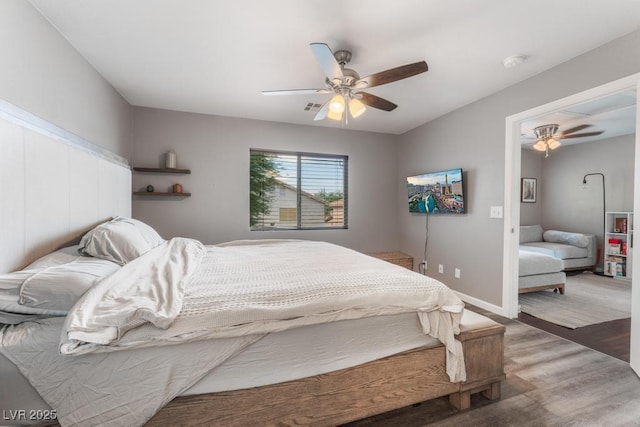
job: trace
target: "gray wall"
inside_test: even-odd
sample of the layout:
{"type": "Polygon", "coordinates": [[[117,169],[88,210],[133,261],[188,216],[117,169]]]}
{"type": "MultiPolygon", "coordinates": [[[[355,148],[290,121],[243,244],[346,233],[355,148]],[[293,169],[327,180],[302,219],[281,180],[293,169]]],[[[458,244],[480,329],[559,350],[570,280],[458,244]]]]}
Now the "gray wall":
{"type": "Polygon", "coordinates": [[[569,231],[588,232],[598,235],[600,246],[603,230],[602,179],[599,175],[587,177],[587,186],[581,184],[586,173],[601,173],[605,174],[606,204],[606,211],[633,211],[635,134],[598,141],[561,147],[551,153],[543,162],[543,185],[544,191],[540,193],[541,215],[541,223],[545,229],[557,229],[569,231]]]}
{"type": "Polygon", "coordinates": [[[0,6],[0,98],[55,124],[95,144],[126,158],[130,156],[132,131],[132,108],[26,0],[2,0],[0,6]]]}
{"type": "Polygon", "coordinates": [[[521,177],[532,178],[537,178],[537,192],[536,203],[520,203],[520,225],[527,225],[540,224],[542,220],[541,208],[542,204],[540,198],[544,193],[543,170],[542,172],[544,154],[538,151],[523,149],[521,152],[521,177]]]}
{"type": "Polygon", "coordinates": [[[409,214],[406,205],[406,175],[455,167],[464,168],[468,214],[461,216],[431,216],[429,227],[429,272],[460,292],[496,305],[502,305],[502,220],[489,218],[490,206],[502,206],[504,198],[504,163],[505,117],[640,71],[640,55],[634,54],[640,44],[640,32],[636,32],[571,60],[523,82],[450,113],[398,137],[360,132],[270,123],[135,108],[135,144],[131,147],[132,109],[26,1],[1,1],[0,6],[0,51],[3,61],[0,71],[0,97],[120,155],[133,159],[132,163],[159,165],[161,154],[170,148],[177,150],[180,165],[193,169],[193,175],[178,177],[134,176],[138,188],[147,182],[167,186],[178,180],[194,196],[181,201],[134,200],[134,214],[158,227],[164,236],[183,235],[196,237],[208,243],[241,238],[289,237],[327,240],[365,251],[402,249],[421,260],[425,237],[425,216],[409,214]],[[350,156],[350,229],[291,233],[250,232],[248,225],[248,151],[250,147],[342,153],[350,156]],[[444,275],[433,273],[437,263],[445,265],[444,275]],[[454,267],[462,269],[462,279],[453,279],[454,267]]]}
{"type": "Polygon", "coordinates": [[[505,121],[506,117],[632,74],[640,71],[640,55],[635,54],[640,44],[640,32],[636,31],[613,42],[579,56],[545,72],[441,117],[399,137],[397,188],[398,199],[397,206],[401,249],[421,259],[425,237],[424,217],[409,215],[405,206],[406,197],[402,188],[405,177],[416,173],[461,166],[466,172],[466,191],[469,213],[463,217],[430,216],[429,227],[428,272],[459,292],[498,306],[502,306],[503,242],[503,220],[489,219],[490,206],[503,206],[504,195],[505,147],[505,121]],[[462,278],[454,279],[453,273],[455,267],[462,269],[462,278]],[[445,268],[444,274],[437,274],[437,263],[442,263],[445,268]]]}
{"type": "Polygon", "coordinates": [[[145,174],[134,174],[134,190],[152,183],[159,191],[177,183],[183,184],[184,191],[192,192],[192,197],[180,200],[161,200],[138,197],[133,202],[133,215],[154,226],[164,237],[179,236],[193,237],[209,244],[238,239],[285,238],[324,240],[362,251],[385,251],[399,249],[396,221],[396,154],[395,137],[389,135],[249,120],[143,108],[135,108],[135,144],[132,165],[157,167],[162,164],[162,155],[171,148],[177,153],[178,166],[191,169],[192,175],[176,176],[157,176],[145,174]],[[249,148],[340,154],[349,155],[349,230],[280,231],[249,231],[249,148]]]}
{"type": "Polygon", "coordinates": [[[599,248],[602,249],[603,219],[603,204],[602,179],[599,175],[588,177],[586,186],[582,184],[583,177],[588,173],[603,173],[605,177],[606,211],[633,211],[635,135],[627,135],[598,141],[564,146],[550,153],[549,157],[545,158],[543,153],[526,149],[522,149],[522,177],[532,177],[538,179],[537,203],[521,203],[520,220],[521,225],[541,224],[544,229],[556,229],[560,230],[591,233],[597,235],[599,248]]]}

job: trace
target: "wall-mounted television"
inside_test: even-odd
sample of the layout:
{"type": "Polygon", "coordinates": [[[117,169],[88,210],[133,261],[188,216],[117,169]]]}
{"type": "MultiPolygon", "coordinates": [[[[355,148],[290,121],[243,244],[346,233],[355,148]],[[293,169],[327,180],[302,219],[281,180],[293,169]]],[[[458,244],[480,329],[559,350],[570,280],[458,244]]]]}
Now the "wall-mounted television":
{"type": "Polygon", "coordinates": [[[461,168],[440,171],[407,177],[408,199],[409,211],[413,213],[456,214],[461,214],[465,213],[465,205],[463,191],[463,174],[461,168]]]}

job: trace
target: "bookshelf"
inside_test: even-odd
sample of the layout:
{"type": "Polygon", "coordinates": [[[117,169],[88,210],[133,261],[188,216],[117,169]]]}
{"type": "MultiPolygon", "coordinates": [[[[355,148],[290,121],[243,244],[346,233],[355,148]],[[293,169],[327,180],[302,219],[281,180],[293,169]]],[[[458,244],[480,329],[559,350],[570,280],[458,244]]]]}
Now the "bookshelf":
{"type": "Polygon", "coordinates": [[[631,279],[632,275],[633,228],[633,212],[607,212],[605,219],[604,261],[604,274],[613,277],[623,279],[631,279]]]}

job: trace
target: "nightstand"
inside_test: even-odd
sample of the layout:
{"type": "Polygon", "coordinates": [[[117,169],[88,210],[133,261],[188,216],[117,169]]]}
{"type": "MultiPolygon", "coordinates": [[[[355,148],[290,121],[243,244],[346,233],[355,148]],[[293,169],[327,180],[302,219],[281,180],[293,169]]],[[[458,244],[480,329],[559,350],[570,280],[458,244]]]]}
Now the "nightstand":
{"type": "Polygon", "coordinates": [[[410,270],[413,270],[413,257],[404,253],[396,251],[390,252],[384,252],[368,253],[367,255],[384,260],[391,263],[404,267],[410,270]]]}

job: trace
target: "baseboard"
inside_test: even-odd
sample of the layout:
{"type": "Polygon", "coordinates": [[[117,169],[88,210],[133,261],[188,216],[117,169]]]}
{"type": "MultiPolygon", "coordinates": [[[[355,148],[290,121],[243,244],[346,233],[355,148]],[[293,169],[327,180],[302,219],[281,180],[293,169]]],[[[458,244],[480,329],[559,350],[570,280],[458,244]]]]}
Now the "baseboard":
{"type": "Polygon", "coordinates": [[[506,312],[503,308],[471,296],[465,294],[457,291],[454,291],[462,301],[469,303],[481,308],[502,316],[507,317],[506,312]]]}

